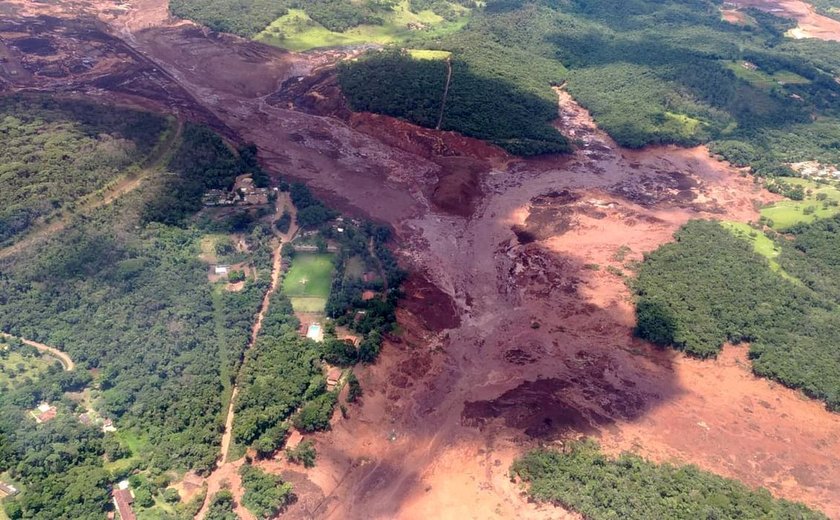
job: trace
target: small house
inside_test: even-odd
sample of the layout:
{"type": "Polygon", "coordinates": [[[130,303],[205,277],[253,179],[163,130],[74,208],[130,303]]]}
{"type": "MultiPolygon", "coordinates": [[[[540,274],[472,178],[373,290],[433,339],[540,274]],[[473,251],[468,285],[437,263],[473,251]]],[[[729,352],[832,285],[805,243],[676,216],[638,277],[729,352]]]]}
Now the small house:
{"type": "Polygon", "coordinates": [[[218,265],[214,267],[214,274],[218,276],[227,276],[229,273],[229,266],[225,265],[218,265]]]}
{"type": "Polygon", "coordinates": [[[112,494],[115,507],[121,520],[136,520],[136,516],[131,506],[134,501],[134,497],[131,491],[128,487],[128,483],[125,480],[118,485],[118,488],[113,490],[112,494]]]}
{"type": "Polygon", "coordinates": [[[18,494],[19,490],[15,487],[10,484],[0,481],[0,496],[14,496],[18,494]]]}
{"type": "Polygon", "coordinates": [[[342,376],[342,370],[337,367],[332,367],[328,372],[326,377],[327,387],[327,391],[331,391],[336,387],[340,380],[342,376]]]}

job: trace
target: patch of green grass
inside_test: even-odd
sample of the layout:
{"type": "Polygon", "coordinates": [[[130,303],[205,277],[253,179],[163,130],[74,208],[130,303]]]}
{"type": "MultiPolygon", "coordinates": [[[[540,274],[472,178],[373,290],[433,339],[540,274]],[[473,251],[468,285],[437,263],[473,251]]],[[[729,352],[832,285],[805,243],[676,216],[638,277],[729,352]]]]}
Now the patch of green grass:
{"type": "Polygon", "coordinates": [[[771,89],[776,83],[773,77],[758,69],[753,70],[744,65],[744,62],[738,61],[727,61],[724,65],[735,74],[735,76],[751,84],[756,87],[764,89],[771,89]]]}
{"type": "Polygon", "coordinates": [[[121,444],[129,449],[131,453],[130,457],[125,458],[110,462],[104,463],[104,469],[112,473],[121,471],[141,459],[141,455],[147,452],[148,440],[140,435],[135,431],[127,429],[121,429],[108,435],[115,435],[121,444]]]}
{"type": "Polygon", "coordinates": [[[840,206],[831,206],[832,201],[840,203],[840,191],[836,184],[819,184],[813,181],[805,179],[792,178],[783,180],[788,184],[804,186],[806,193],[810,190],[803,201],[784,200],[768,206],[761,210],[761,215],[770,221],[769,226],[778,231],[784,231],[799,223],[809,223],[821,219],[828,218],[840,213],[840,206]],[[818,198],[825,198],[819,201],[818,198]]]}
{"type": "Polygon", "coordinates": [[[383,25],[362,25],[348,30],[343,33],[331,31],[314,21],[301,9],[290,9],[288,13],[275,21],[255,37],[257,41],[299,52],[319,48],[348,46],[366,44],[387,44],[398,43],[419,34],[435,37],[454,32],[462,28],[467,22],[469,11],[464,10],[464,16],[457,20],[448,21],[431,11],[416,13],[409,11],[408,0],[403,0],[386,16],[383,25]],[[409,24],[426,27],[423,31],[410,29],[409,24]]]}
{"type": "Polygon", "coordinates": [[[417,49],[408,49],[407,51],[410,56],[415,59],[440,60],[444,60],[451,57],[452,53],[448,51],[433,50],[417,49]]]}
{"type": "Polygon", "coordinates": [[[362,278],[366,270],[366,266],[364,260],[358,256],[353,256],[346,261],[345,266],[345,279],[358,279],[362,278]]]}
{"type": "Polygon", "coordinates": [[[782,70],[774,73],[772,76],[777,82],[785,84],[809,84],[812,82],[806,78],[799,75],[790,71],[782,70]]]}
{"type": "Polygon", "coordinates": [[[0,342],[0,351],[7,347],[11,350],[0,352],[0,388],[8,386],[12,386],[28,378],[34,380],[51,365],[56,362],[53,358],[44,355],[24,356],[20,352],[14,351],[4,343],[0,342]]]}
{"type": "Polygon", "coordinates": [[[331,254],[297,254],[294,258],[291,266],[283,282],[283,291],[290,299],[295,311],[304,312],[319,312],[323,310],[330,292],[334,267],[331,254]]]}
{"type": "Polygon", "coordinates": [[[772,270],[784,278],[795,283],[801,283],[798,279],[788,274],[775,260],[781,252],[781,249],[769,238],[762,232],[754,229],[745,223],[737,222],[721,222],[721,225],[737,237],[748,241],[752,244],[755,251],[763,256],[767,259],[772,270]]]}

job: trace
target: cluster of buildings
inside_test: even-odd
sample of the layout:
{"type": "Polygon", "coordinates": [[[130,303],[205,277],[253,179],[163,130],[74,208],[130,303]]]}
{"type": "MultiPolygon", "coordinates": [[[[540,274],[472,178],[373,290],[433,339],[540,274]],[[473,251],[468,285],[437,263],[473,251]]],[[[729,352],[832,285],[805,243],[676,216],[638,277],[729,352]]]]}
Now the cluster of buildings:
{"type": "Polygon", "coordinates": [[[229,191],[216,189],[207,191],[202,198],[203,205],[208,207],[242,205],[250,205],[252,206],[268,204],[270,200],[270,194],[279,189],[261,188],[256,186],[253,179],[250,174],[245,174],[237,177],[234,184],[233,189],[229,191]]]}

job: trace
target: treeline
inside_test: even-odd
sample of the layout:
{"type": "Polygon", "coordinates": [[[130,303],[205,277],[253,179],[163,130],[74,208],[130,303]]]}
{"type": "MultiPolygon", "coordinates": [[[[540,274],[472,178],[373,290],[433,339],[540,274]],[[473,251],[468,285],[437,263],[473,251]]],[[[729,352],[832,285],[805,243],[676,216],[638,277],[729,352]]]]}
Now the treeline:
{"type": "Polygon", "coordinates": [[[259,33],[275,20],[288,12],[288,2],[280,0],[251,0],[244,2],[237,0],[169,0],[169,10],[174,16],[191,20],[204,25],[215,31],[235,34],[245,37],[252,37],[259,33]]]}
{"type": "MultiPolygon", "coordinates": [[[[251,0],[244,2],[237,0],[171,0],[169,6],[170,12],[175,16],[192,20],[207,26],[215,31],[231,33],[246,37],[253,37],[262,31],[278,18],[287,14],[289,9],[302,9],[313,20],[332,32],[343,32],[360,25],[380,25],[384,23],[384,17],[392,11],[397,4],[397,0],[367,0],[360,2],[349,0],[251,0]]],[[[427,0],[423,0],[423,7],[439,10],[442,16],[453,16],[451,4],[444,0],[438,0],[430,5],[427,0]]]]}
{"type": "Polygon", "coordinates": [[[233,438],[238,444],[254,448],[259,456],[267,456],[283,446],[291,424],[303,432],[328,429],[337,395],[327,391],[326,379],[321,368],[322,345],[298,334],[299,323],[293,312],[291,303],[283,292],[275,292],[271,298],[271,302],[256,344],[247,354],[240,374],[239,393],[234,406],[236,412],[233,428],[233,438]]]}
{"type": "Polygon", "coordinates": [[[490,141],[517,155],[535,155],[547,153],[561,153],[569,151],[568,141],[549,124],[557,115],[556,100],[552,102],[518,89],[514,85],[496,77],[475,74],[469,63],[456,57],[452,61],[452,78],[445,105],[443,99],[447,76],[447,63],[442,61],[413,59],[407,53],[396,51],[372,53],[360,60],[343,64],[339,70],[339,82],[353,110],[380,113],[401,118],[422,126],[435,127],[443,109],[440,129],[457,131],[466,135],[490,141]]]}
{"type": "Polygon", "coordinates": [[[108,108],[80,101],[62,101],[39,96],[15,95],[0,98],[0,183],[4,187],[0,192],[0,245],[24,232],[38,219],[64,208],[72,208],[79,199],[102,188],[117,176],[131,167],[136,167],[148,157],[168,125],[166,119],[149,113],[119,108],[108,108]]]}
{"type": "Polygon", "coordinates": [[[296,222],[301,228],[310,229],[317,228],[328,221],[337,217],[338,213],[324,205],[321,201],[314,197],[306,185],[299,183],[291,184],[290,191],[290,197],[297,210],[296,218],[296,222]]]}
{"type": "Polygon", "coordinates": [[[258,518],[273,518],[296,499],[291,484],[283,481],[280,477],[269,474],[256,467],[246,464],[239,470],[244,490],[242,504],[258,518]]]}
{"type": "Polygon", "coordinates": [[[717,223],[709,221],[691,221],[676,234],[674,243],[664,245],[646,257],[636,282],[637,308],[637,334],[659,345],[672,346],[698,357],[714,357],[725,342],[737,343],[748,342],[754,372],[803,391],[810,396],[824,400],[830,409],[840,410],[840,358],[837,354],[836,339],[840,331],[840,315],[838,311],[840,271],[838,267],[836,250],[840,244],[840,221],[835,220],[796,227],[792,244],[783,239],[777,241],[783,252],[777,260],[782,269],[799,281],[791,281],[772,271],[766,259],[754,251],[750,243],[736,237],[717,223]]]}
{"type": "Polygon", "coordinates": [[[236,152],[229,148],[220,136],[206,126],[187,123],[179,146],[167,166],[175,175],[165,177],[157,184],[155,196],[148,199],[143,217],[144,222],[159,222],[171,225],[178,225],[202,207],[202,195],[209,189],[230,189],[238,175],[250,172],[256,186],[265,187],[268,183],[268,176],[257,163],[255,146],[251,145],[242,148],[236,152]]]}
{"type": "Polygon", "coordinates": [[[573,442],[562,451],[542,449],[532,451],[513,463],[511,472],[528,484],[528,494],[535,500],[557,504],[580,514],[585,518],[595,520],[620,518],[625,520],[672,519],[741,519],[752,518],[827,519],[824,515],[801,504],[773,498],[766,489],[751,490],[739,482],[703,471],[694,466],[658,465],[626,452],[617,458],[606,457],[594,441],[573,442]]]}

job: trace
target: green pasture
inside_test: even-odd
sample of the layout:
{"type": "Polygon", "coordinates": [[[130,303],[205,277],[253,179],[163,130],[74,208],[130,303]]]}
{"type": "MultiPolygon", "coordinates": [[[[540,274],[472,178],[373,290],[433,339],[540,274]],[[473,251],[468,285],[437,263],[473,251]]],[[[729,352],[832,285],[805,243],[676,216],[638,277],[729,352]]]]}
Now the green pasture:
{"type": "Polygon", "coordinates": [[[299,253],[294,257],[290,268],[283,281],[283,290],[290,299],[295,311],[302,312],[323,312],[327,299],[330,293],[334,268],[332,254],[303,254],[299,253]]]}
{"type": "Polygon", "coordinates": [[[840,206],[829,205],[831,201],[840,202],[840,191],[836,184],[821,184],[807,179],[792,178],[783,180],[788,184],[804,186],[807,195],[803,201],[784,200],[774,203],[761,210],[761,215],[772,222],[771,228],[782,231],[800,223],[809,223],[821,219],[828,218],[840,213],[840,206]],[[824,193],[824,200],[818,200],[818,197],[822,198],[824,193]]]}
{"type": "Polygon", "coordinates": [[[46,355],[41,355],[25,356],[18,352],[13,350],[6,344],[0,341],[0,388],[5,387],[13,387],[18,382],[20,382],[28,378],[34,380],[51,365],[58,362],[53,358],[46,355]]]}
{"type": "Polygon", "coordinates": [[[799,280],[785,272],[775,259],[780,255],[781,249],[769,238],[762,232],[754,229],[745,223],[737,222],[721,222],[721,225],[735,236],[751,243],[755,251],[766,258],[772,270],[784,278],[795,283],[799,283],[799,280]]]}
{"type": "Polygon", "coordinates": [[[362,25],[343,32],[331,31],[310,18],[303,9],[290,9],[288,13],[274,21],[254,38],[258,41],[297,52],[320,48],[349,46],[367,44],[387,44],[398,43],[419,34],[433,37],[451,33],[460,29],[466,24],[469,11],[464,9],[462,18],[454,21],[448,21],[429,10],[414,13],[409,10],[408,0],[402,0],[386,18],[382,25],[362,25]],[[422,31],[410,28],[410,24],[416,27],[425,27],[422,31]]]}

